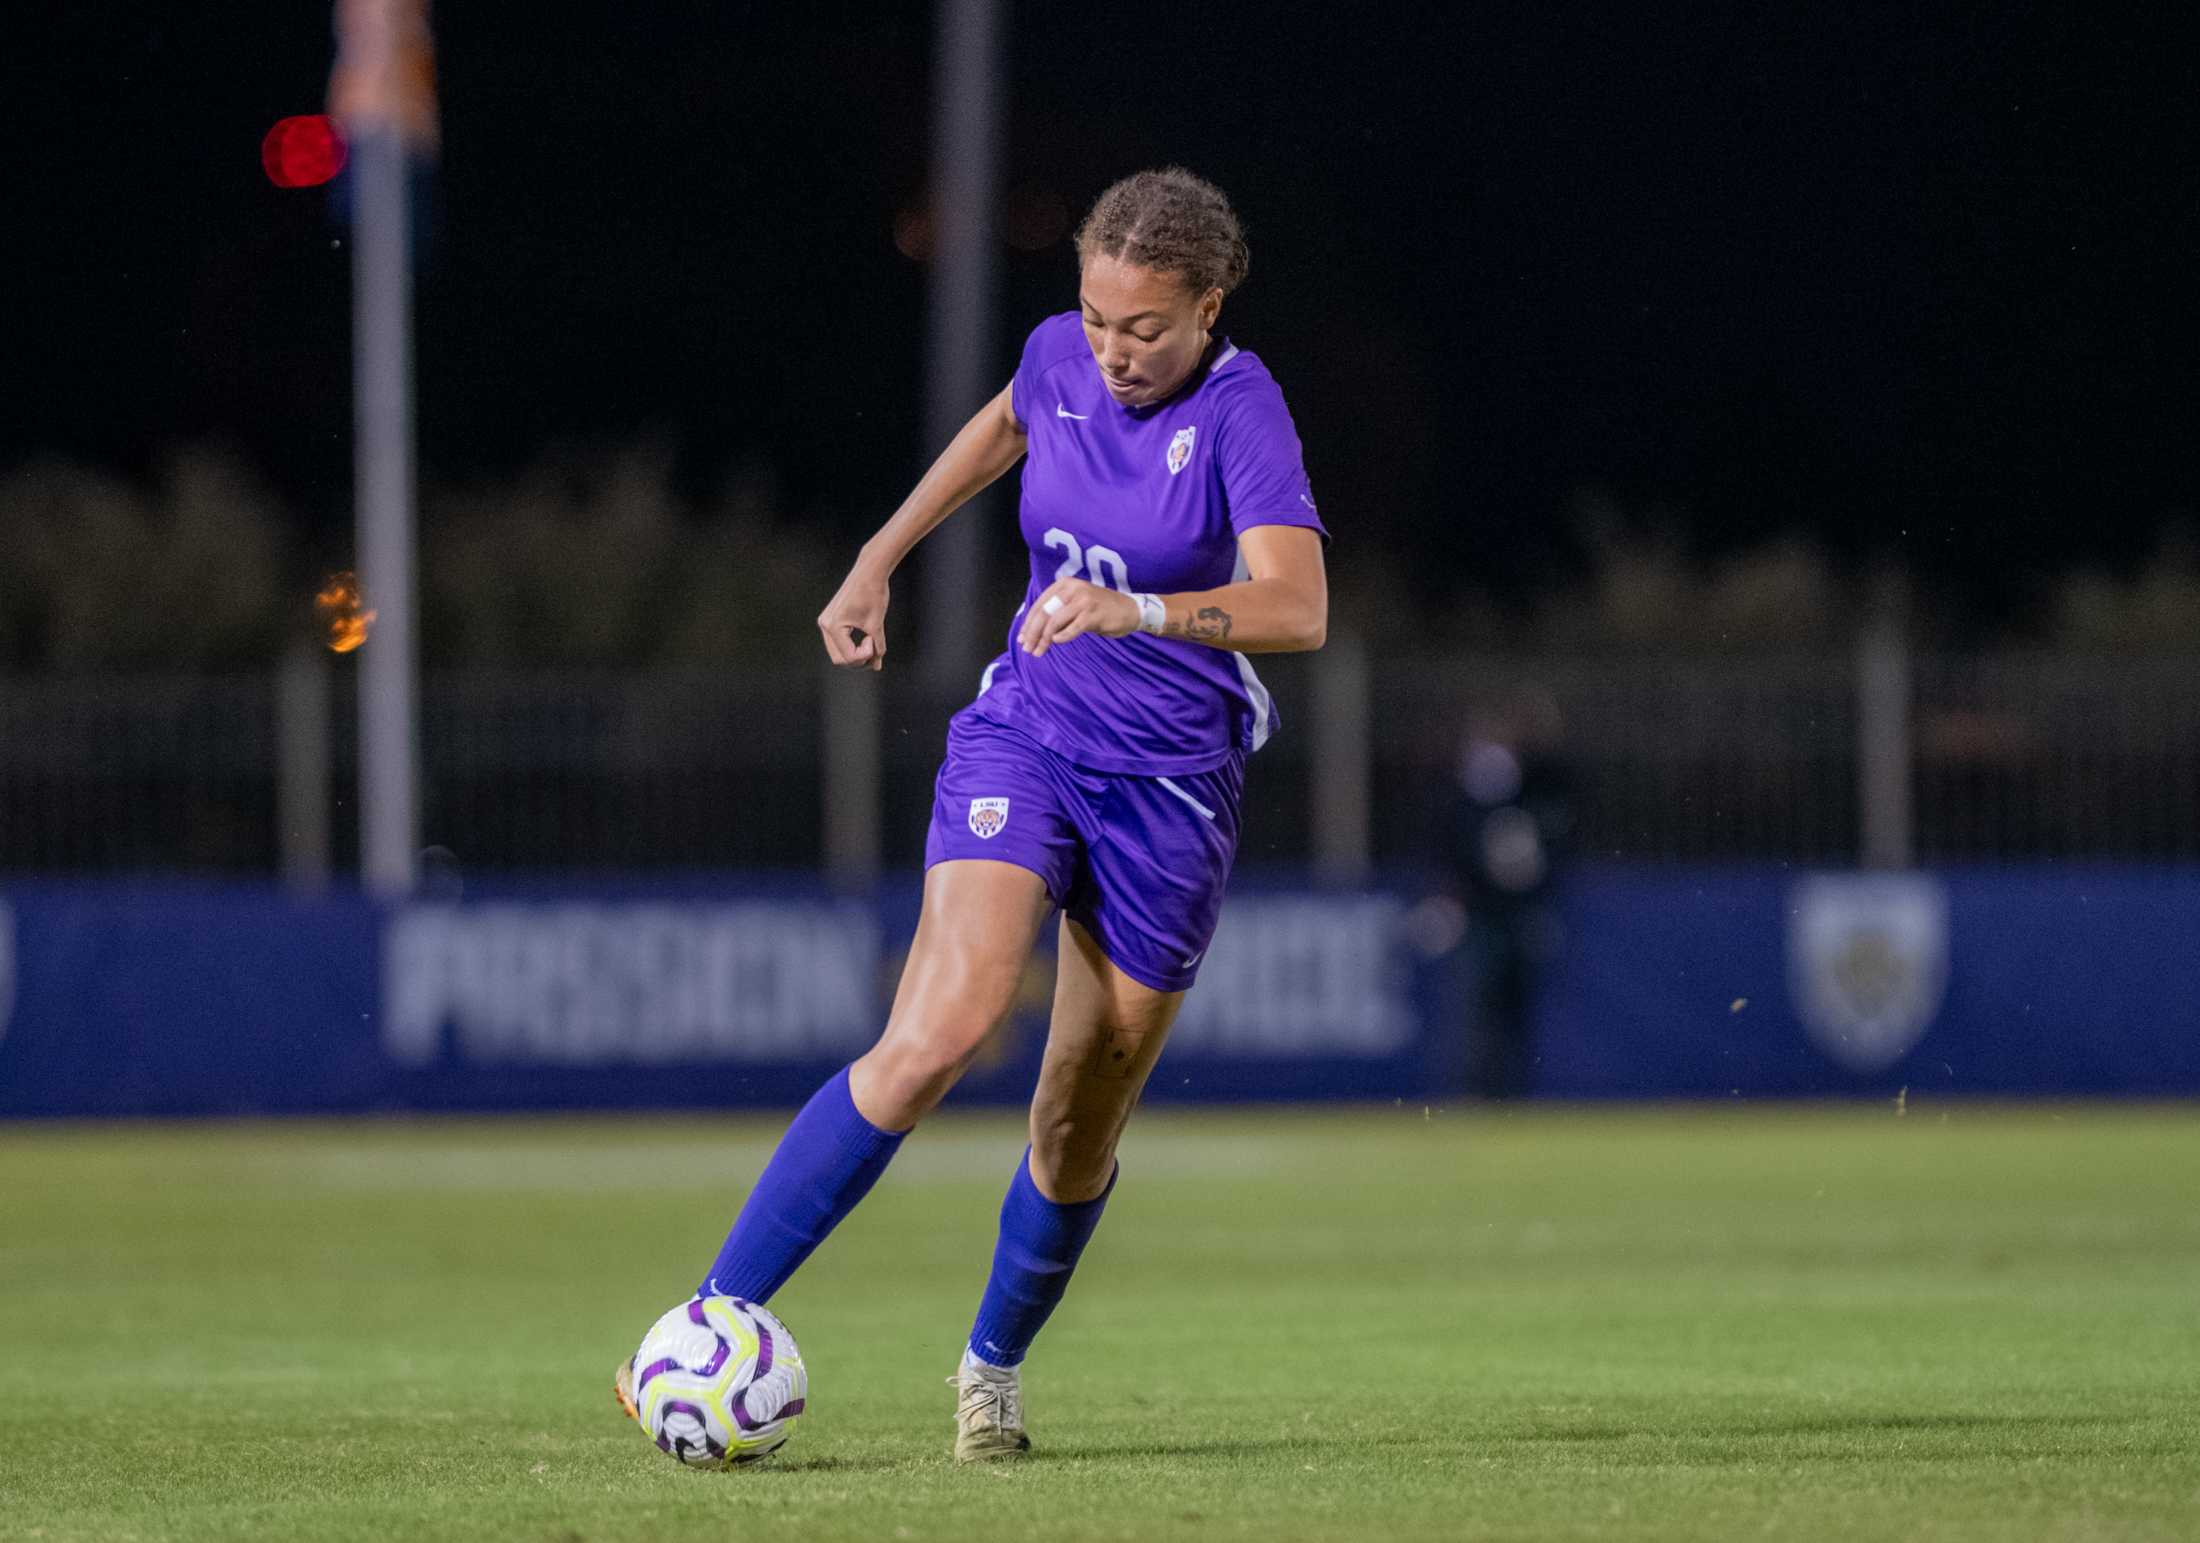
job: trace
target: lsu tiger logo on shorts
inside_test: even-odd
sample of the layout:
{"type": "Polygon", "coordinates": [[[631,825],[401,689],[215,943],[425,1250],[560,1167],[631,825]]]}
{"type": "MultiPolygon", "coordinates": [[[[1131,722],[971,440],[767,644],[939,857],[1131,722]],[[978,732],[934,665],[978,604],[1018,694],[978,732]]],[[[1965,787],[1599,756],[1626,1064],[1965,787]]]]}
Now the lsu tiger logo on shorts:
{"type": "Polygon", "coordinates": [[[968,815],[968,824],[971,831],[981,839],[992,839],[1004,828],[1008,815],[1010,800],[1005,797],[973,798],[970,804],[968,815]]]}
{"type": "Polygon", "coordinates": [[[1166,459],[1168,469],[1172,476],[1180,473],[1189,460],[1196,437],[1196,426],[1189,426],[1177,431],[1169,446],[1166,459]]]}

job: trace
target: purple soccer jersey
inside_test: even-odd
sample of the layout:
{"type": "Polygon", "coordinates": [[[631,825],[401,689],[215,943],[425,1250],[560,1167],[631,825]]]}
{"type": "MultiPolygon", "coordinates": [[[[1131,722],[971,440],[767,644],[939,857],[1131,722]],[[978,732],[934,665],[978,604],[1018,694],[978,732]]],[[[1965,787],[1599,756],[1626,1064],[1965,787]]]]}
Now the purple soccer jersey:
{"type": "Polygon", "coordinates": [[[1243,576],[1236,545],[1239,532],[1260,524],[1298,525],[1327,535],[1317,513],[1295,429],[1279,388],[1257,357],[1218,339],[1190,382],[1160,404],[1127,409],[1107,394],[1077,311],[1049,318],[1031,333],[1011,386],[1011,405],[1028,435],[1019,524],[1032,558],[1026,595],[1009,627],[1009,648],[988,666],[972,713],[1028,735],[1081,767],[1107,772],[1173,775],[1216,768],[1237,752],[1258,749],[1276,727],[1275,709],[1246,655],[1138,633],[1119,639],[1086,634],[1033,659],[1013,644],[1024,610],[1056,578],[1074,576],[1127,593],[1211,590],[1243,576]]]}

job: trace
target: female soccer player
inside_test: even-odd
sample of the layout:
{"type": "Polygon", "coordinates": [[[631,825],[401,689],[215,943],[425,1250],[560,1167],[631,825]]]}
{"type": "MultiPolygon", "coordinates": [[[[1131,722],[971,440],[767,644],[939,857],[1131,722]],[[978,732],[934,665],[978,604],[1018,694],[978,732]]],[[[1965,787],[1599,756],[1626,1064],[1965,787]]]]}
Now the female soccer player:
{"type": "Polygon", "coordinates": [[[877,670],[885,663],[889,578],[919,539],[1022,459],[1021,521],[1032,573],[1005,652],[984,669],[976,700],[953,718],[930,821],[920,922],[882,1039],[817,1093],[795,1119],[747,1200],[700,1290],[765,1302],[873,1185],[908,1132],[940,1102],[1005,1015],[1040,928],[1060,910],[1059,971],[1049,1036],[1030,1113],[1030,1145],[1006,1192],[993,1268],[958,1372],[958,1460],[1026,1452],[1018,1367],[1063,1290],[1115,1184],[1117,1142],[1212,936],[1235,847],[1245,758],[1274,731],[1275,711],[1246,655],[1321,647],[1327,612],[1322,529],[1284,397],[1260,360],[1213,334],[1224,298],[1244,279],[1248,252],[1227,198],[1209,182],[1176,168],[1137,174],[1106,189],[1079,230],[1080,309],[1045,320],[1029,337],[1013,381],[967,423],[861,555],[817,622],[835,664],[877,670]]]}

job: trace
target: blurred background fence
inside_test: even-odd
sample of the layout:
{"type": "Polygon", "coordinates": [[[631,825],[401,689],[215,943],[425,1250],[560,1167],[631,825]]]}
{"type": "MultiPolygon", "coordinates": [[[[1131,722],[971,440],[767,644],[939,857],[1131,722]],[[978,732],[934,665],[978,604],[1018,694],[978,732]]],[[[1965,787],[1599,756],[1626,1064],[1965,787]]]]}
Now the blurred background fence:
{"type": "MultiPolygon", "coordinates": [[[[2190,859],[2200,855],[2200,655],[1918,654],[1893,649],[1731,656],[1643,653],[1594,657],[1404,656],[1345,644],[1261,664],[1286,718],[1251,778],[1241,861],[1304,864],[1344,879],[1423,857],[1468,725],[1498,719],[1556,760],[1571,785],[1582,857],[1614,861],[1957,862],[2029,858],[2190,859]]],[[[947,716],[965,699],[929,688],[915,673],[837,680],[804,665],[774,672],[431,672],[424,687],[425,837],[470,872],[824,867],[847,882],[917,858],[947,716]]],[[[312,885],[355,861],[356,716],[351,663],[316,654],[261,675],[0,677],[0,870],[26,875],[182,869],[243,875],[279,872],[312,885]]]]}

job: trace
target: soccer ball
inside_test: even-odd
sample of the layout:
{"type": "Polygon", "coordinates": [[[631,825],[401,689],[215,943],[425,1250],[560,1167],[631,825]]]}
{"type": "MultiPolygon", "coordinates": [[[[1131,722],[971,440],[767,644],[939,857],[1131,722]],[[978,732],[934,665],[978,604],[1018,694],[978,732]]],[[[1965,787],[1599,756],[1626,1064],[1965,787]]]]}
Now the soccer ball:
{"type": "Polygon", "coordinates": [[[644,1336],[630,1366],[641,1428],[660,1448],[689,1466],[719,1468],[754,1462],[769,1456],[785,1443],[806,1402],[807,1373],[795,1341],[782,1322],[763,1307],[735,1297],[696,1298],[663,1314],[644,1336]]]}

